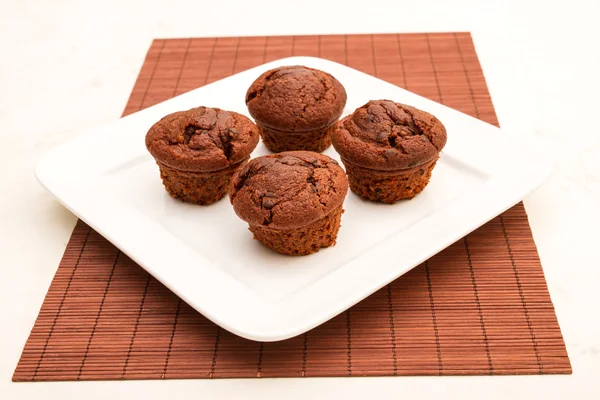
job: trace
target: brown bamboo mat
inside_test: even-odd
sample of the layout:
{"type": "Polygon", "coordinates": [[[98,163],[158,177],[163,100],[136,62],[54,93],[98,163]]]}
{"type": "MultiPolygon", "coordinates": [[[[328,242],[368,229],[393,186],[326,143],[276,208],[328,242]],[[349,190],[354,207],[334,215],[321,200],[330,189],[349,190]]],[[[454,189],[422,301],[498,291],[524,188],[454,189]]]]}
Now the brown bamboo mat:
{"type": "MultiPolygon", "coordinates": [[[[571,367],[523,206],[519,204],[341,315],[303,335],[282,342],[261,343],[244,340],[214,325],[187,305],[84,223],[79,220],[12,378],[17,381],[263,377],[489,374],[534,374],[571,373],[571,367]]],[[[466,33],[178,39],[153,41],[124,113],[129,114],[182,93],[265,62],[294,55],[318,56],[343,63],[497,125],[497,121],[470,35],[466,33]]]]}

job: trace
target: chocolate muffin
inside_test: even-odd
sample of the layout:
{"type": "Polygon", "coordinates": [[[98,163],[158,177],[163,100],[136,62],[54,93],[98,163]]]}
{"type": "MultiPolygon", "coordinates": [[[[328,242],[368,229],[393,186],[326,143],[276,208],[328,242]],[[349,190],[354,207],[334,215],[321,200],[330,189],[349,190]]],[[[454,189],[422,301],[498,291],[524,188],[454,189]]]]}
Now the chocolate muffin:
{"type": "Polygon", "coordinates": [[[394,203],[399,200],[412,198],[423,190],[428,183],[440,152],[446,144],[447,137],[445,127],[435,116],[413,107],[388,100],[370,101],[341,120],[333,136],[333,146],[341,156],[348,175],[351,190],[365,199],[386,203],[394,203]]]}
{"type": "Polygon", "coordinates": [[[247,91],[246,102],[249,112],[256,122],[263,141],[271,151],[278,152],[296,150],[323,151],[331,145],[331,134],[335,127],[346,103],[347,96],[344,88],[338,80],[326,72],[301,66],[285,66],[265,72],[256,79],[247,91]]]}
{"type": "Polygon", "coordinates": [[[240,114],[215,108],[198,107],[185,111],[176,112],[166,116],[152,126],[146,136],[146,147],[155,159],[160,169],[161,178],[166,189],[171,196],[185,202],[207,205],[217,201],[227,194],[231,177],[237,168],[248,159],[250,154],[258,144],[259,136],[256,126],[250,119],[240,114]]]}
{"type": "Polygon", "coordinates": [[[317,252],[320,248],[334,246],[340,225],[343,202],[348,190],[348,183],[345,173],[336,161],[327,156],[307,151],[293,151],[259,157],[252,160],[237,171],[232,180],[230,198],[237,215],[249,224],[249,230],[253,233],[255,238],[274,251],[289,255],[305,255],[317,252]]]}

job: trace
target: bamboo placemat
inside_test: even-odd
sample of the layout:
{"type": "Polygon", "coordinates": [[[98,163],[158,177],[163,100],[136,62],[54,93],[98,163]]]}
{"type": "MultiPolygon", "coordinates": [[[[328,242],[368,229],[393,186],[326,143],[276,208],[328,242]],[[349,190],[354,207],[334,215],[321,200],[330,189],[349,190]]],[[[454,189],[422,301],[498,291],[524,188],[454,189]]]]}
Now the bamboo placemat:
{"type": "MultiPolygon", "coordinates": [[[[306,334],[282,342],[260,343],[242,339],[221,329],[188,306],[83,222],[78,222],[13,376],[15,381],[263,377],[489,374],[534,374],[571,373],[570,364],[523,206],[519,204],[341,315],[306,334]]],[[[294,55],[318,56],[346,64],[496,125],[497,121],[470,35],[466,33],[178,39],[154,40],[127,105],[125,115],[264,62],[294,55]]]]}

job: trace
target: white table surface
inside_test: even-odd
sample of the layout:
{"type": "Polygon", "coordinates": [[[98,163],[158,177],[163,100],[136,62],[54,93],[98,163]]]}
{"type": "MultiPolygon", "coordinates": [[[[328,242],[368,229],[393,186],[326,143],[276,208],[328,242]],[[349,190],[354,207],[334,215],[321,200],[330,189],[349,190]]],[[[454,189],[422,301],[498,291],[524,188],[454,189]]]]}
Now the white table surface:
{"type": "Polygon", "coordinates": [[[0,279],[0,320],[5,322],[0,330],[0,399],[124,398],[167,399],[190,398],[361,398],[384,395],[396,397],[486,399],[505,398],[600,398],[600,289],[600,260],[597,228],[600,224],[600,126],[595,122],[600,110],[599,1],[544,1],[382,0],[367,2],[230,0],[225,2],[211,1],[108,1],[4,1],[0,1],[0,169],[2,175],[0,205],[0,265],[4,274],[0,279]],[[119,118],[152,38],[280,34],[416,32],[471,31],[501,125],[539,143],[557,162],[552,178],[524,200],[574,372],[569,376],[442,377],[282,379],[27,383],[9,382],[76,220],[36,182],[32,172],[36,160],[45,149],[73,137],[81,127],[119,118]]]}

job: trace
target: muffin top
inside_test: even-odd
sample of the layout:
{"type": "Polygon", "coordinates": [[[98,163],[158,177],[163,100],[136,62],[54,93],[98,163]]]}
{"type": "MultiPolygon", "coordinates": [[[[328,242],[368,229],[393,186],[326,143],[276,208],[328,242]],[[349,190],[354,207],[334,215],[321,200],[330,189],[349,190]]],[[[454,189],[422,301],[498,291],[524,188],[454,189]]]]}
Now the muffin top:
{"type": "Polygon", "coordinates": [[[251,153],[258,143],[259,137],[256,125],[248,118],[240,114],[215,108],[199,107],[184,111],[176,112],[166,116],[152,126],[146,136],[146,146],[154,158],[160,163],[178,170],[194,172],[208,172],[223,169],[241,161],[251,153]]]}
{"type": "Polygon", "coordinates": [[[236,213],[242,219],[252,225],[258,225],[278,229],[289,229],[305,226],[324,217],[343,203],[348,190],[348,183],[345,173],[336,161],[325,155],[307,151],[289,151],[255,158],[238,170],[232,179],[230,199],[236,213]]]}
{"type": "Polygon", "coordinates": [[[302,66],[285,66],[265,72],[256,79],[246,93],[246,104],[251,115],[259,123],[273,129],[292,132],[302,132],[326,127],[339,118],[346,103],[347,96],[344,88],[338,80],[326,72],[302,66]]]}
{"type": "Polygon", "coordinates": [[[377,170],[395,170],[415,167],[431,160],[442,150],[446,143],[447,137],[445,127],[436,117],[426,112],[413,107],[387,100],[370,101],[347,116],[340,122],[332,137],[334,147],[343,158],[354,164],[364,167],[377,170]]]}

